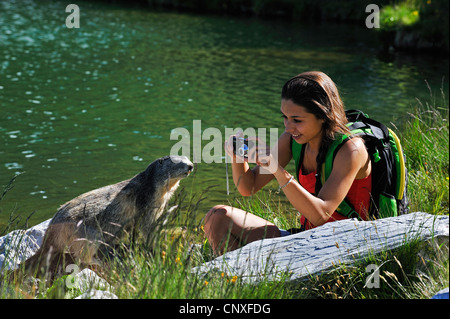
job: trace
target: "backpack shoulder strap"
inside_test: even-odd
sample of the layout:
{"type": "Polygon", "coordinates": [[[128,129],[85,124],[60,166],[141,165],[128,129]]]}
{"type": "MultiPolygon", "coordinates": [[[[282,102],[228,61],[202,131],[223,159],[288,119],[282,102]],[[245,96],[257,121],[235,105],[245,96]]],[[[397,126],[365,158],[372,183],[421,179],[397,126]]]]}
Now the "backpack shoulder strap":
{"type": "Polygon", "coordinates": [[[320,180],[322,184],[324,183],[331,173],[333,165],[333,162],[336,155],[339,150],[346,142],[352,138],[352,135],[348,136],[344,134],[339,134],[333,142],[332,142],[327,151],[324,162],[320,171],[320,180]]]}
{"type": "MultiPolygon", "coordinates": [[[[318,192],[325,181],[331,173],[334,158],[337,152],[344,143],[351,139],[351,136],[340,134],[333,142],[328,149],[325,159],[324,163],[323,163],[319,174],[317,174],[316,181],[316,192],[318,192]]],[[[292,153],[294,160],[297,180],[299,180],[299,169],[303,159],[304,153],[304,149],[303,144],[299,144],[291,138],[291,147],[292,153]]],[[[339,206],[337,209],[338,212],[343,215],[350,218],[359,217],[359,216],[350,203],[345,199],[339,206]]]]}
{"type": "Polygon", "coordinates": [[[396,159],[395,164],[396,162],[396,167],[397,181],[398,181],[396,189],[396,193],[395,195],[397,199],[402,200],[405,194],[406,182],[406,170],[405,159],[399,138],[397,136],[391,129],[389,129],[390,135],[394,141],[391,143],[391,147],[396,151],[392,153],[396,159]]]}
{"type": "MultiPolygon", "coordinates": [[[[352,138],[352,135],[348,136],[344,134],[339,134],[329,147],[323,164],[319,173],[316,179],[316,193],[317,193],[330,175],[332,170],[334,158],[341,147],[348,141],[352,138]]],[[[359,214],[355,211],[351,203],[345,198],[339,205],[336,211],[342,215],[351,218],[359,218],[359,214]]]]}
{"type": "Polygon", "coordinates": [[[299,179],[299,169],[303,159],[304,153],[304,149],[303,144],[298,144],[291,136],[291,147],[292,155],[294,159],[295,163],[295,174],[297,178],[297,182],[299,179]]]}

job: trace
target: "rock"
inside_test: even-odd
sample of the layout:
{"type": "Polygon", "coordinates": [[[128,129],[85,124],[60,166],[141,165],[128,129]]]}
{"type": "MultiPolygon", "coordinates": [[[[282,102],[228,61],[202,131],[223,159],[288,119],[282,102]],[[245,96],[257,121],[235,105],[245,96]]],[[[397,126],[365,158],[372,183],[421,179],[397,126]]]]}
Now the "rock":
{"type": "Polygon", "coordinates": [[[87,268],[73,275],[73,283],[69,278],[69,283],[74,286],[71,287],[77,289],[83,293],[74,299],[119,299],[116,295],[109,291],[111,287],[108,282],[104,279],[98,276],[95,272],[87,268]]]}
{"type": "Polygon", "coordinates": [[[399,49],[428,50],[433,48],[433,43],[423,38],[417,31],[409,30],[398,30],[395,34],[394,46],[399,49]]]}
{"type": "Polygon", "coordinates": [[[373,221],[360,221],[353,219],[331,222],[319,227],[293,235],[253,242],[239,249],[225,254],[201,266],[194,268],[193,272],[203,276],[211,272],[223,272],[230,276],[238,276],[245,281],[257,282],[262,279],[269,280],[275,280],[289,273],[289,280],[301,280],[330,271],[340,264],[350,265],[371,255],[397,248],[409,242],[417,240],[426,241],[436,237],[442,237],[448,244],[449,226],[449,216],[437,216],[418,212],[394,217],[373,221]]]}
{"type": "Polygon", "coordinates": [[[118,299],[118,297],[114,294],[108,291],[98,290],[92,289],[94,290],[90,290],[75,298],[73,299],[118,299]]]}
{"type": "Polygon", "coordinates": [[[33,255],[38,250],[42,243],[42,241],[51,219],[49,219],[41,223],[26,230],[15,230],[0,238],[0,270],[11,270],[16,268],[20,263],[33,255]]]}
{"type": "Polygon", "coordinates": [[[77,288],[84,292],[94,288],[103,290],[110,289],[109,283],[104,279],[99,276],[93,271],[90,269],[86,268],[72,276],[74,277],[73,288],[77,288]]]}
{"type": "MultiPolygon", "coordinates": [[[[15,230],[0,238],[0,270],[4,270],[15,269],[20,263],[33,255],[39,248],[42,244],[45,233],[51,220],[51,218],[41,223],[26,230],[15,230]]],[[[73,282],[67,277],[66,284],[82,292],[82,295],[74,299],[118,299],[118,297],[109,291],[111,287],[107,281],[100,277],[93,271],[86,268],[79,272],[76,264],[72,270],[73,282]]]]}

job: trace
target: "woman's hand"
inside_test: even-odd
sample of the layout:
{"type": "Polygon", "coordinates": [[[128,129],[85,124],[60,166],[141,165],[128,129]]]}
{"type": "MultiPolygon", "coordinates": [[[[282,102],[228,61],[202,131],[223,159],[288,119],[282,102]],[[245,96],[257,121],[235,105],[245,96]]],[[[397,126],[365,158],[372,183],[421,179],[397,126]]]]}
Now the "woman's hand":
{"type": "Polygon", "coordinates": [[[260,139],[257,137],[248,137],[249,145],[250,147],[247,154],[247,158],[234,153],[233,146],[233,138],[244,138],[243,132],[240,130],[236,132],[236,135],[231,135],[225,142],[224,148],[227,155],[229,155],[233,160],[233,162],[240,163],[248,162],[251,163],[255,163],[265,170],[266,175],[267,173],[274,174],[278,169],[278,160],[271,151],[269,147],[260,139]]]}
{"type": "Polygon", "coordinates": [[[226,153],[232,160],[232,162],[242,163],[247,160],[243,157],[239,156],[239,155],[234,153],[233,146],[233,139],[235,138],[239,138],[243,137],[243,132],[240,130],[236,132],[236,135],[232,135],[225,141],[224,148],[226,153]]]}
{"type": "Polygon", "coordinates": [[[264,145],[266,147],[261,147],[261,145],[258,149],[258,154],[256,160],[256,164],[258,165],[265,170],[266,170],[271,174],[275,174],[279,169],[279,164],[277,156],[273,156],[275,155],[270,151],[270,148],[264,145]]]}
{"type": "MultiPolygon", "coordinates": [[[[264,142],[255,137],[248,137],[250,147],[248,159],[238,156],[233,153],[233,136],[230,136],[225,142],[225,151],[232,159],[232,167],[233,181],[241,195],[246,196],[251,196],[257,192],[274,178],[274,174],[269,171],[276,172],[282,172],[284,167],[288,164],[292,157],[290,143],[291,135],[287,133],[283,133],[273,148],[272,154],[264,142]],[[246,162],[259,164],[252,168],[246,162]],[[278,166],[278,171],[273,168],[278,166]],[[260,156],[257,155],[259,151],[260,156]],[[256,147],[251,145],[256,145],[256,147]]],[[[237,137],[243,137],[242,133],[237,132],[237,137]]]]}
{"type": "MultiPolygon", "coordinates": [[[[235,135],[231,135],[225,142],[224,147],[226,154],[232,158],[232,162],[237,163],[242,163],[247,162],[252,163],[256,163],[257,153],[257,147],[256,147],[258,139],[257,137],[249,137],[247,140],[250,142],[248,144],[249,148],[247,154],[245,157],[238,154],[234,153],[234,139],[244,139],[243,130],[238,130],[235,135]]],[[[236,146],[240,146],[238,142],[236,146]]]]}

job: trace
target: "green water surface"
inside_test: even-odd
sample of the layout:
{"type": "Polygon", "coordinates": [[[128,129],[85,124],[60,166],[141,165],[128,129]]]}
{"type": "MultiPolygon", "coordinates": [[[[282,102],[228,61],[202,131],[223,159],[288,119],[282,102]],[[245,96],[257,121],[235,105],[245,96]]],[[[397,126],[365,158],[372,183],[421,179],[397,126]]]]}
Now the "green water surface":
{"type": "MultiPolygon", "coordinates": [[[[27,215],[34,212],[29,224],[35,224],[52,216],[60,205],[84,192],[132,177],[157,158],[168,154],[176,141],[170,139],[171,132],[180,127],[192,132],[194,120],[201,120],[202,131],[212,126],[224,133],[225,128],[279,128],[279,135],[283,130],[283,122],[279,112],[281,85],[291,77],[306,70],[321,70],[329,74],[338,85],[347,108],[360,108],[381,121],[398,121],[417,104],[416,99],[431,100],[425,79],[438,100],[441,86],[448,94],[448,59],[429,55],[380,54],[374,33],[363,25],[303,25],[298,22],[272,21],[149,11],[145,9],[78,1],[80,9],[80,28],[68,29],[65,24],[67,3],[59,1],[8,1],[0,1],[0,186],[4,187],[15,174],[26,172],[17,178],[15,186],[0,203],[0,225],[5,224],[11,212],[27,215]]],[[[225,163],[198,163],[195,174],[181,183],[190,195],[208,189],[207,199],[201,203],[200,210],[205,212],[214,204],[225,203],[237,194],[232,187],[230,197],[226,196],[225,163]]]]}

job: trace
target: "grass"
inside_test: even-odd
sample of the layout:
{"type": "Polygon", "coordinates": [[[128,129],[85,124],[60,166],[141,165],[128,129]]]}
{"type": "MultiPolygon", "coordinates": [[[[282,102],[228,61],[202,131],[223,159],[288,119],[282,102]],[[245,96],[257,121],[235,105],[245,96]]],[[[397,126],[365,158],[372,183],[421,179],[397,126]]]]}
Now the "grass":
{"type": "MultiPolygon", "coordinates": [[[[367,258],[352,265],[340,265],[328,273],[320,276],[315,276],[304,282],[287,284],[283,279],[276,281],[264,280],[254,285],[244,282],[239,274],[211,273],[206,276],[199,276],[192,272],[193,268],[215,258],[205,240],[201,222],[195,216],[199,215],[198,206],[207,192],[187,196],[186,191],[179,191],[171,203],[178,206],[172,216],[178,216],[161,229],[160,234],[151,245],[137,244],[122,244],[117,251],[117,256],[110,261],[111,267],[102,271],[102,275],[111,285],[111,291],[120,298],[221,299],[287,299],[296,298],[367,299],[406,299],[429,298],[441,289],[449,286],[449,257],[448,246],[435,243],[435,249],[425,255],[423,243],[414,241],[394,251],[387,251],[367,258]],[[369,288],[366,281],[369,275],[365,268],[372,263],[379,266],[379,289],[369,288]]],[[[443,94],[439,100],[431,96],[431,102],[423,104],[419,101],[416,109],[407,116],[399,125],[401,129],[400,137],[406,154],[409,177],[409,194],[411,201],[411,211],[423,211],[435,214],[449,214],[449,179],[448,175],[449,156],[448,105],[443,94]]],[[[231,204],[261,216],[286,229],[299,226],[299,215],[277,195],[269,192],[246,198],[235,198],[231,204]]],[[[0,278],[0,298],[54,298],[73,297],[80,293],[64,284],[67,277],[63,277],[50,286],[41,283],[39,289],[32,289],[26,284],[9,285],[5,279],[0,278]]],[[[0,202],[13,185],[11,180],[0,198],[0,202]]]]}
{"type": "Polygon", "coordinates": [[[449,127],[448,123],[449,109],[448,103],[443,92],[441,90],[441,96],[437,98],[433,96],[430,88],[430,103],[423,103],[419,101],[414,111],[409,113],[405,123],[401,123],[403,127],[400,134],[400,138],[404,147],[404,151],[407,155],[407,161],[409,184],[409,194],[411,202],[411,210],[428,212],[434,214],[449,214],[449,127]]]}

